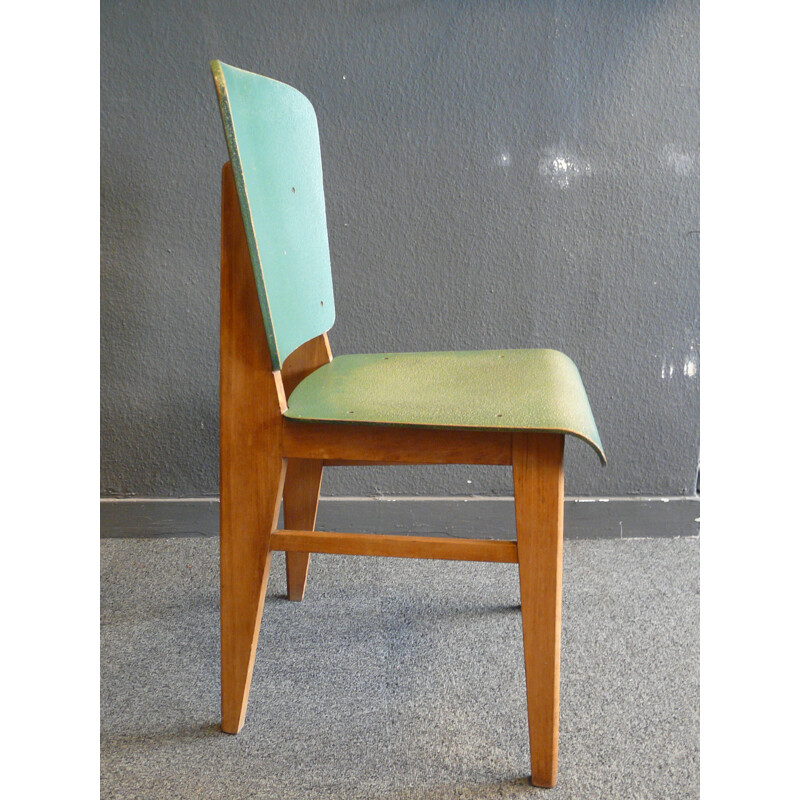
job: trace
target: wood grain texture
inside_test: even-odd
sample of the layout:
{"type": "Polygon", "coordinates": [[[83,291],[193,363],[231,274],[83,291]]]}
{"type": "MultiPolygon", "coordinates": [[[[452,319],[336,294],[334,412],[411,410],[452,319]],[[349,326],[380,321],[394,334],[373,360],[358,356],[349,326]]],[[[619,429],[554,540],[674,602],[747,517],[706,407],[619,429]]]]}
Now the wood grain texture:
{"type": "Polygon", "coordinates": [[[517,563],[517,547],[515,542],[504,540],[461,539],[446,537],[427,537],[360,533],[320,532],[287,529],[274,531],[270,541],[271,549],[288,552],[323,553],[376,556],[511,563],[517,563]]]}
{"type": "MultiPolygon", "coordinates": [[[[288,527],[313,531],[316,519],[322,473],[322,461],[318,459],[292,459],[288,462],[284,493],[284,524],[288,527]]],[[[288,399],[300,382],[322,365],[330,363],[332,355],[326,332],[299,346],[284,362],[281,372],[285,394],[288,399]]],[[[287,594],[290,601],[301,602],[304,595],[310,560],[310,553],[286,553],[287,594]]]]}
{"type": "MultiPolygon", "coordinates": [[[[284,491],[284,523],[288,528],[301,530],[312,531],[315,526],[323,468],[322,461],[306,459],[290,459],[288,463],[284,491]]],[[[304,596],[310,557],[309,552],[286,552],[287,595],[290,601],[301,602],[304,596]]]]}
{"type": "Polygon", "coordinates": [[[300,346],[285,360],[281,369],[281,373],[285,394],[288,399],[296,387],[301,381],[321,366],[331,362],[332,354],[327,333],[323,333],[300,346]]]}
{"type": "Polygon", "coordinates": [[[563,522],[563,458],[564,436],[555,434],[515,434],[513,442],[513,468],[524,653],[528,703],[528,717],[531,757],[531,782],[538,787],[554,787],[557,778],[561,621],[563,522]]]}
{"type": "Polygon", "coordinates": [[[273,372],[231,168],[227,163],[222,172],[221,290],[220,319],[220,580],[222,731],[238,733],[244,721],[270,563],[269,534],[276,527],[286,465],[280,454],[280,424],[285,401],[279,372],[273,372]]]}
{"type": "Polygon", "coordinates": [[[342,424],[309,423],[284,420],[282,450],[284,457],[322,459],[331,464],[343,464],[348,462],[392,464],[472,464],[511,465],[511,434],[506,432],[466,431],[342,424]]]}

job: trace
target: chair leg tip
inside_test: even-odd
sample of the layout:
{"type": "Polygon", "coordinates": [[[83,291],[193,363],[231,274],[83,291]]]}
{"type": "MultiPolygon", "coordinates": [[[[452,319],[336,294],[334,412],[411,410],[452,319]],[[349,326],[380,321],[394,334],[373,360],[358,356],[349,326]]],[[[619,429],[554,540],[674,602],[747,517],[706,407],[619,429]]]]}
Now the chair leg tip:
{"type": "Polygon", "coordinates": [[[241,717],[237,716],[233,718],[222,717],[221,726],[222,732],[231,735],[238,734],[244,725],[244,718],[243,715],[241,717]]]}

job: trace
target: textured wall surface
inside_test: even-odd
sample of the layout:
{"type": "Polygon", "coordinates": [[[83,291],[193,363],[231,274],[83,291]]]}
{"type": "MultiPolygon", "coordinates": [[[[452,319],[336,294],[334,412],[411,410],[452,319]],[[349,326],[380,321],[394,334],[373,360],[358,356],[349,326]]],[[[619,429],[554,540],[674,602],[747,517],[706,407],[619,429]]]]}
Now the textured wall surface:
{"type": "MultiPolygon", "coordinates": [[[[604,470],[587,444],[568,442],[566,492],[575,495],[674,495],[694,493],[699,447],[699,0],[543,0],[539,2],[356,0],[349,2],[102,2],[102,244],[102,495],[107,496],[204,496],[217,494],[219,171],[227,157],[208,61],[214,58],[291,83],[307,95],[318,110],[338,319],[329,336],[335,353],[548,346],[565,351],[580,367],[610,463],[604,470]]],[[[327,470],[324,494],[510,494],[510,473],[504,468],[422,467],[327,470]]]]}

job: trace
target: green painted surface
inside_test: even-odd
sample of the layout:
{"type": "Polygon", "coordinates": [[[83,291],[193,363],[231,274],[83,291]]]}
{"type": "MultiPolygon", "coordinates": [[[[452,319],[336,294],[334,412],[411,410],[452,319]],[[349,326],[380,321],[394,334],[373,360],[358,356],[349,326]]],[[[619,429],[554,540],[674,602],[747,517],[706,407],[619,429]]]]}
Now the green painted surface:
{"type": "MultiPolygon", "coordinates": [[[[300,92],[285,84],[214,61],[212,67],[274,368],[280,368],[293,349],[331,328],[335,317],[318,130],[313,106],[300,92]]],[[[338,357],[306,378],[290,396],[286,416],[292,419],[417,427],[520,431],[537,430],[570,433],[590,443],[605,464],[605,456],[578,370],[568,357],[554,350],[521,350],[352,355],[338,357]]]]}
{"type": "Polygon", "coordinates": [[[566,355],[551,349],[445,352],[355,355],[340,356],[314,372],[299,384],[289,398],[286,416],[297,420],[346,422],[419,427],[520,431],[541,430],[572,434],[590,443],[605,464],[605,456],[582,381],[576,366],[566,355]]]}
{"type": "Polygon", "coordinates": [[[331,328],[335,317],[319,138],[315,112],[309,100],[297,90],[280,82],[213,61],[211,65],[217,89],[222,118],[241,208],[273,365],[277,370],[291,352],[305,342],[331,328]]]}

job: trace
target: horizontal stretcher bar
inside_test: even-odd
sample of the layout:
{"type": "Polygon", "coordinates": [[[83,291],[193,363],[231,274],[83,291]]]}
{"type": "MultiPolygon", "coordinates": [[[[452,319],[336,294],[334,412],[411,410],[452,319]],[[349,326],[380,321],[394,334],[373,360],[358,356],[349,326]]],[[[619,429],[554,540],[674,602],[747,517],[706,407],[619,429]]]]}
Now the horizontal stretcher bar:
{"type": "Polygon", "coordinates": [[[413,536],[290,530],[277,530],[270,535],[269,550],[278,551],[417,558],[509,563],[518,563],[517,545],[515,541],[503,540],[413,536]]]}

